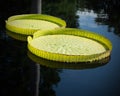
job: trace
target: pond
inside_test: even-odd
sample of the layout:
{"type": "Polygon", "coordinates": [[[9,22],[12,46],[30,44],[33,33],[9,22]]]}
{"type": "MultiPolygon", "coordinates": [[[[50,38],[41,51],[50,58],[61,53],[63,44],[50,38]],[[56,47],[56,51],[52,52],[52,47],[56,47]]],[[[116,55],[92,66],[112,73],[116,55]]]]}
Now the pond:
{"type": "Polygon", "coordinates": [[[42,4],[38,4],[36,0],[22,0],[18,1],[12,0],[2,0],[0,4],[1,8],[0,9],[0,90],[0,96],[10,96],[8,95],[17,96],[120,96],[120,43],[120,14],[120,10],[118,10],[120,7],[120,0],[42,0],[42,4]],[[33,59],[27,48],[27,42],[19,40],[13,37],[6,31],[5,26],[5,20],[10,16],[18,14],[33,13],[38,13],[41,12],[44,14],[52,15],[64,19],[67,23],[67,27],[83,29],[95,32],[100,34],[108,38],[112,43],[113,48],[111,53],[110,60],[105,64],[101,66],[93,67],[87,67],[83,66],[82,68],[55,68],[47,67],[42,65],[38,62],[33,59]],[[40,5],[43,7],[40,9],[40,5]]]}

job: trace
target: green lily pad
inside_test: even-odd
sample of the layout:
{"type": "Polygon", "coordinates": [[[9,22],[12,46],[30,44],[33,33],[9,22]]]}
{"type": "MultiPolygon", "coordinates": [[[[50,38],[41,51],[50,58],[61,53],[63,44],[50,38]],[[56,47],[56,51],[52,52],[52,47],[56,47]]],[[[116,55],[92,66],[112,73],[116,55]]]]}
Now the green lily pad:
{"type": "Polygon", "coordinates": [[[33,34],[33,38],[29,36],[28,39],[28,49],[34,54],[40,57],[50,60],[64,62],[89,62],[102,59],[107,57],[110,56],[111,51],[112,49],[112,45],[110,41],[108,39],[101,35],[91,32],[84,30],[68,28],[63,28],[65,29],[60,29],[45,31],[39,31],[33,34]]]}
{"type": "Polygon", "coordinates": [[[105,47],[99,43],[93,40],[83,37],[75,36],[71,35],[67,35],[61,34],[63,35],[51,35],[41,36],[37,38],[32,41],[31,42],[30,44],[36,48],[36,49],[46,51],[52,53],[62,54],[69,55],[88,55],[102,53],[106,51],[105,47]]]}
{"type": "Polygon", "coordinates": [[[6,22],[6,29],[19,34],[30,35],[31,35],[35,32],[39,30],[51,30],[53,29],[65,27],[66,25],[65,21],[59,18],[53,16],[40,14],[26,14],[24,15],[17,15],[9,17],[7,21],[6,22]]]}

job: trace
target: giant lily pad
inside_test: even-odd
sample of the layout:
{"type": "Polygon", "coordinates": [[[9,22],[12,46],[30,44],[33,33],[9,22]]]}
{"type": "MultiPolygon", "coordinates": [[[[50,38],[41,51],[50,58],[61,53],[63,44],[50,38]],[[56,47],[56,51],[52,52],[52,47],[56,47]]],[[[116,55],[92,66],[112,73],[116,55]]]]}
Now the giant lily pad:
{"type": "Polygon", "coordinates": [[[31,35],[38,30],[49,30],[59,28],[65,27],[66,25],[65,21],[59,18],[53,16],[40,14],[27,14],[23,15],[17,15],[9,17],[7,21],[6,22],[6,28],[11,31],[19,34],[31,35]]]}
{"type": "Polygon", "coordinates": [[[112,49],[112,45],[110,41],[108,39],[101,35],[91,32],[84,30],[68,28],[63,28],[65,29],[60,29],[45,31],[39,31],[33,34],[33,38],[29,36],[28,39],[28,49],[34,54],[40,57],[50,60],[64,62],[89,62],[102,59],[107,57],[110,56],[111,51],[112,49]]]}

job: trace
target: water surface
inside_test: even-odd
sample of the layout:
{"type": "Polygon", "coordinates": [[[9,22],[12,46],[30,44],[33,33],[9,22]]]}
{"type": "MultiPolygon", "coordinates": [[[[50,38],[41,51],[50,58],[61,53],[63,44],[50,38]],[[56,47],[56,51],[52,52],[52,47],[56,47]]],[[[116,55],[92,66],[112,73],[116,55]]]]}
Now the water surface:
{"type": "Polygon", "coordinates": [[[29,58],[28,54],[27,43],[23,41],[17,40],[6,34],[5,25],[5,21],[9,16],[17,14],[31,13],[35,12],[33,8],[32,2],[29,0],[22,0],[18,2],[11,0],[12,4],[9,0],[3,0],[7,3],[1,2],[0,4],[7,4],[6,7],[1,7],[0,12],[0,55],[0,88],[1,88],[0,92],[0,96],[6,96],[10,95],[17,96],[37,96],[35,95],[42,96],[120,96],[120,51],[119,53],[120,45],[120,27],[119,10],[115,10],[120,8],[120,0],[99,0],[101,1],[95,0],[90,0],[92,1],[86,0],[51,0],[53,1],[45,0],[42,1],[42,13],[51,15],[59,17],[67,21],[67,27],[71,27],[93,31],[97,33],[101,34],[109,39],[112,43],[113,47],[111,57],[109,62],[105,65],[94,68],[81,69],[77,69],[51,68],[40,65],[29,58]]]}

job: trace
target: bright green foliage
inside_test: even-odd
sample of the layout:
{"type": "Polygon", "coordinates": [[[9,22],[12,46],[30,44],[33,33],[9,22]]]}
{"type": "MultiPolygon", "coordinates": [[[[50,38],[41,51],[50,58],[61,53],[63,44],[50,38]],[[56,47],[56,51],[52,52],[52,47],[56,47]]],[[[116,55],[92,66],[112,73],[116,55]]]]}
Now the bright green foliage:
{"type": "Polygon", "coordinates": [[[106,38],[101,35],[91,32],[84,30],[75,29],[69,28],[63,28],[65,29],[60,29],[45,31],[39,31],[35,33],[34,32],[33,38],[29,36],[28,39],[28,47],[31,52],[40,57],[50,60],[64,62],[87,62],[92,61],[99,60],[106,57],[110,56],[111,51],[112,49],[112,45],[110,41],[106,38]]]}
{"type": "Polygon", "coordinates": [[[9,17],[7,21],[6,22],[6,28],[11,31],[17,33],[27,35],[31,35],[35,32],[39,30],[48,30],[64,27],[66,27],[66,22],[63,20],[59,18],[52,16],[40,14],[27,14],[23,15],[17,15],[9,17]]]}

